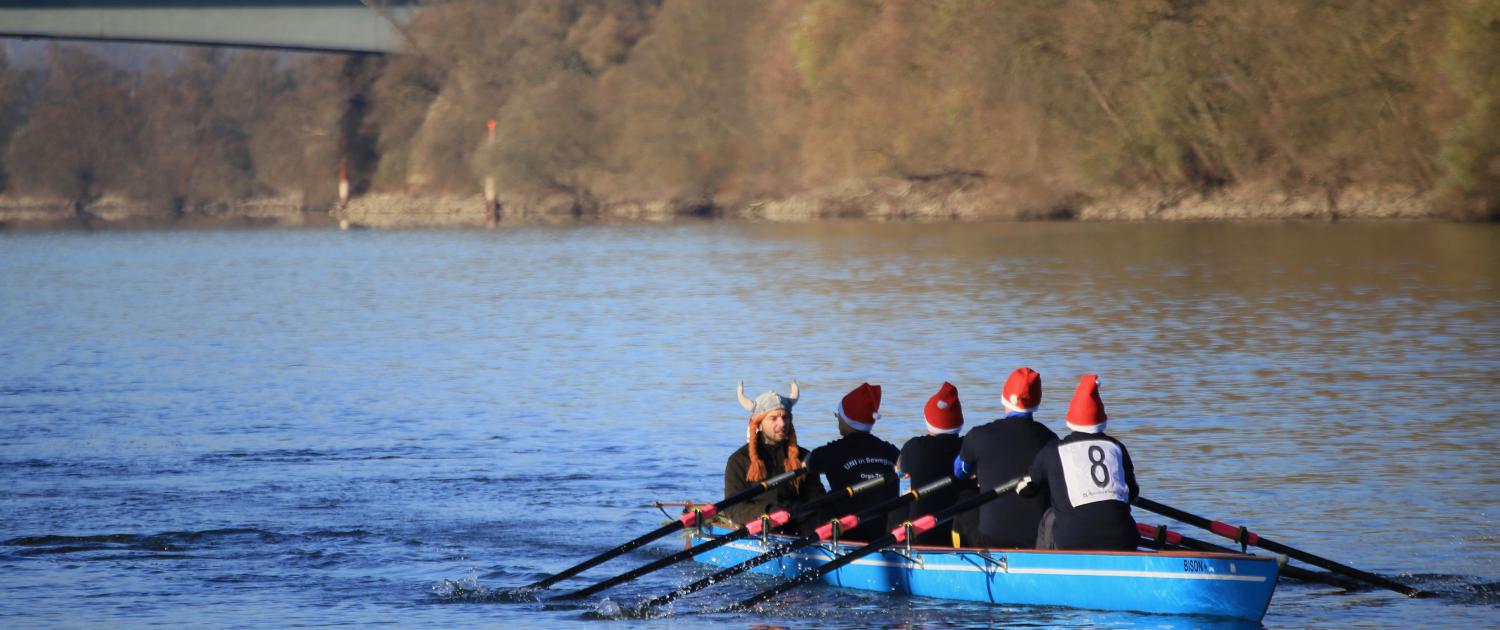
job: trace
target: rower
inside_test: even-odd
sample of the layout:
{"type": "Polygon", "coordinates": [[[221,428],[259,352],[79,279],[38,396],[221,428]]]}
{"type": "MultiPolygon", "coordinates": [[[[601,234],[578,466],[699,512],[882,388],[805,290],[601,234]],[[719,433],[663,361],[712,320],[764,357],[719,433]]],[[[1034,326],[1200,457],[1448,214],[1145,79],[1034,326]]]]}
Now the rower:
{"type": "MultiPolygon", "coordinates": [[[[835,411],[841,437],[814,450],[808,457],[807,464],[810,478],[826,478],[829,488],[841,488],[884,476],[888,482],[879,489],[833,503],[824,513],[825,521],[860,511],[865,508],[895,497],[900,493],[894,465],[900,453],[895,446],[870,434],[878,418],[881,395],[881,386],[864,383],[845,396],[835,411]]],[[[884,519],[873,519],[838,535],[841,540],[870,541],[888,532],[884,519]]]]}
{"type": "MultiPolygon", "coordinates": [[[[1034,419],[1033,415],[1042,400],[1041,376],[1029,367],[1021,367],[1010,373],[1002,389],[1002,404],[1007,412],[1002,418],[974,428],[963,438],[959,456],[953,463],[955,475],[961,477],[977,476],[981,487],[993,487],[1025,474],[1039,451],[1057,440],[1056,434],[1034,419]]],[[[1031,548],[1036,539],[1038,525],[1046,508],[1045,499],[1008,494],[981,506],[979,513],[979,546],[994,548],[1031,548]]]]}
{"type": "MultiPolygon", "coordinates": [[[[783,472],[802,469],[804,465],[796,438],[792,409],[799,397],[799,386],[794,380],[790,385],[789,396],[782,396],[774,391],[763,392],[752,401],[745,396],[743,382],[738,385],[737,395],[741,405],[750,413],[746,444],[733,453],[726,462],[724,477],[725,497],[733,496],[783,472]]],[[[817,482],[803,477],[727,509],[721,513],[740,526],[781,509],[788,509],[822,495],[824,491],[817,482]]],[[[796,524],[790,524],[783,529],[788,532],[796,532],[796,524]]]]}
{"type": "MultiPolygon", "coordinates": [[[[896,465],[897,472],[903,477],[909,477],[911,487],[918,488],[953,475],[952,463],[959,453],[962,441],[959,436],[964,420],[957,389],[950,383],[944,382],[939,391],[930,398],[924,408],[926,434],[911,438],[902,446],[896,465]]],[[[915,518],[950,507],[959,499],[959,491],[951,487],[917,498],[908,508],[909,518],[915,518]]],[[[959,546],[953,534],[955,523],[945,523],[916,537],[914,544],[937,546],[959,546]]]]}
{"type": "Polygon", "coordinates": [[[1018,486],[1018,495],[1039,495],[1048,501],[1049,507],[1038,531],[1036,543],[1040,549],[1094,550],[1136,550],[1139,534],[1129,508],[1139,493],[1130,456],[1123,444],[1104,433],[1108,417],[1099,393],[1097,375],[1084,375],[1067,410],[1066,423],[1073,433],[1041,449],[1030,468],[1030,479],[1018,486]]]}

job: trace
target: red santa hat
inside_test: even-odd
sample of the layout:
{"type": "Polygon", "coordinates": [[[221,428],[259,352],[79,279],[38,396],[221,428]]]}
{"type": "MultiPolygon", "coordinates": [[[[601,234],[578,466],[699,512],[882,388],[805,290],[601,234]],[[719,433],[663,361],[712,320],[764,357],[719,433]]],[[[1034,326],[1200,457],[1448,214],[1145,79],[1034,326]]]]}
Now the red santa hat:
{"type": "Polygon", "coordinates": [[[930,398],[924,407],[924,417],[929,432],[935,434],[955,434],[959,433],[964,422],[961,406],[956,387],[945,381],[939,391],[930,398]]]}
{"type": "Polygon", "coordinates": [[[873,424],[880,418],[878,411],[881,398],[881,386],[863,383],[844,397],[836,410],[837,417],[851,427],[859,431],[868,432],[873,428],[873,424]]]}
{"type": "Polygon", "coordinates": [[[1066,414],[1066,424],[1073,431],[1084,433],[1099,433],[1105,430],[1107,415],[1099,391],[1099,377],[1091,374],[1082,376],[1066,414]]]}
{"type": "Polygon", "coordinates": [[[1040,375],[1029,367],[1021,367],[1012,372],[1004,384],[1002,392],[1002,405],[1010,412],[1028,413],[1033,412],[1038,408],[1042,397],[1042,387],[1040,375]]]}

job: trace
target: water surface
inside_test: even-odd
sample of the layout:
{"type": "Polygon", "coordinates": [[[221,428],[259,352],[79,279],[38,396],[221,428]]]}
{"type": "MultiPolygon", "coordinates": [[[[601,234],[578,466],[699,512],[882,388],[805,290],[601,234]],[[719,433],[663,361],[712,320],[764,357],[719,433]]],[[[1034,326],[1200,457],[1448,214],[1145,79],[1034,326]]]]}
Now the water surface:
{"type": "MultiPolygon", "coordinates": [[[[651,576],[578,606],[506,601],[492,591],[530,582],[658,525],[652,500],[717,499],[724,460],[745,435],[733,387],[742,378],[752,393],[798,378],[805,393],[796,415],[800,440],[811,447],[835,437],[831,411],[843,393],[864,380],[885,385],[879,435],[898,444],[921,430],[921,406],[945,379],[958,385],[971,427],[1000,413],[998,390],[1009,370],[1027,364],[1044,374],[1042,421],[1057,429],[1078,375],[1101,373],[1111,432],[1131,448],[1144,496],[1240,524],[1283,542],[1445,593],[1432,600],[1283,583],[1263,623],[1271,627],[1492,626],[1497,616],[1500,540],[1494,530],[1500,467],[1500,229],[1479,224],[875,224],[834,222],[805,225],[700,224],[634,227],[531,228],[494,232],[245,231],[0,234],[0,623],[8,627],[373,625],[467,627],[774,625],[805,627],[1092,626],[1204,627],[1212,620],[978,605],[810,587],[757,614],[701,614],[770,584],[748,577],[680,601],[667,617],[648,622],[612,616],[616,606],[659,594],[707,570],[692,564],[651,576]]],[[[671,539],[586,574],[600,579],[677,548],[671,539]]]]}

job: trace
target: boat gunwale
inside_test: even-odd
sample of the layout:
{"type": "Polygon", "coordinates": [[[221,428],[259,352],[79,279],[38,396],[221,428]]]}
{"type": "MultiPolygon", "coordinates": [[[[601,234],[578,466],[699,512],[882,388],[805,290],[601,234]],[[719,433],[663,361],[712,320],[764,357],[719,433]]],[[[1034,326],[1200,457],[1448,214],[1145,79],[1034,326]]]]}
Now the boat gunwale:
{"type": "MultiPolygon", "coordinates": [[[[829,578],[857,565],[867,564],[870,558],[862,558],[821,578],[830,586],[878,592],[897,592],[912,596],[983,603],[1046,606],[1150,614],[1206,616],[1257,622],[1262,621],[1272,602],[1283,562],[1277,556],[1192,550],[1164,551],[1151,549],[1132,551],[1102,550],[1050,550],[910,545],[911,550],[921,555],[906,554],[906,543],[881,548],[873,557],[894,553],[906,560],[878,561],[874,564],[906,570],[907,580],[926,573],[941,581],[919,589],[912,583],[898,589],[893,581],[880,588],[858,583],[880,567],[866,567],[849,583],[829,578]],[[950,571],[958,570],[968,574],[976,569],[953,568],[982,561],[995,566],[979,567],[979,572],[993,577],[1002,574],[1033,579],[1151,578],[1149,584],[1175,584],[1184,579],[1198,584],[1216,583],[1222,586],[1165,587],[1173,592],[1202,593],[1206,588],[1215,602],[1211,607],[1163,608],[1156,605],[1093,605],[1072,601],[1035,601],[1003,598],[955,596],[952,591],[932,591],[934,584],[953,584],[950,571]],[[1193,558],[1228,564],[1228,575],[1213,576],[1191,571],[1181,572],[1150,567],[1193,558]],[[1148,563],[1142,568],[1110,568],[1120,563],[1148,563]],[[937,564],[924,566],[923,556],[937,564]],[[1021,559],[1031,554],[1038,554],[1032,561],[1021,559]],[[1246,565],[1236,572],[1234,562],[1246,565]],[[1042,559],[1045,554],[1058,560],[1042,559]]],[[[794,566],[806,567],[804,561],[827,562],[867,543],[839,541],[837,548],[824,540],[790,554],[804,559],[793,559],[794,566]]],[[[800,537],[783,534],[745,537],[724,547],[759,556],[783,548],[800,537]]],[[[705,524],[685,530],[687,547],[722,538],[732,531],[721,524],[705,524]]],[[[707,556],[722,554],[722,550],[709,550],[707,556]]],[[[709,564],[728,566],[710,559],[709,564]]],[[[1190,595],[1195,601],[1203,595],[1190,595]]]]}
{"type": "MultiPolygon", "coordinates": [[[[994,547],[949,547],[913,544],[910,549],[927,553],[951,554],[974,553],[1035,553],[1040,554],[1146,556],[1151,557],[1219,559],[1227,560],[1279,562],[1277,557],[1250,553],[1238,553],[1186,550],[1140,550],[1132,551],[1110,550],[1072,550],[994,547]]],[[[722,525],[711,525],[707,527],[688,528],[689,534],[707,539],[716,539],[726,535],[709,532],[709,528],[729,529],[722,525]]],[[[771,534],[765,537],[784,544],[796,541],[800,537],[783,534],[771,534]]],[[[862,541],[847,541],[841,540],[837,543],[840,547],[857,548],[863,547],[866,543],[862,541]]],[[[886,550],[904,550],[909,547],[904,544],[886,546],[886,550]]],[[[820,541],[813,546],[828,546],[832,541],[820,541]]],[[[762,536],[749,536],[743,540],[759,540],[762,536]]]]}

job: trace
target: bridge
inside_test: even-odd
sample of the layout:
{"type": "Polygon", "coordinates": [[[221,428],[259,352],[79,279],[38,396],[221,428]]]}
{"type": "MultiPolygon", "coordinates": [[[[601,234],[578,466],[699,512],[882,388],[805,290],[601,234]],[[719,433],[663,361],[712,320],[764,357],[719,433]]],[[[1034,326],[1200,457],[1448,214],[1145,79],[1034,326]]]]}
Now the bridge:
{"type": "Polygon", "coordinates": [[[397,51],[402,41],[401,27],[416,9],[417,0],[0,0],[0,37],[220,46],[302,51],[379,54],[397,51]]]}

